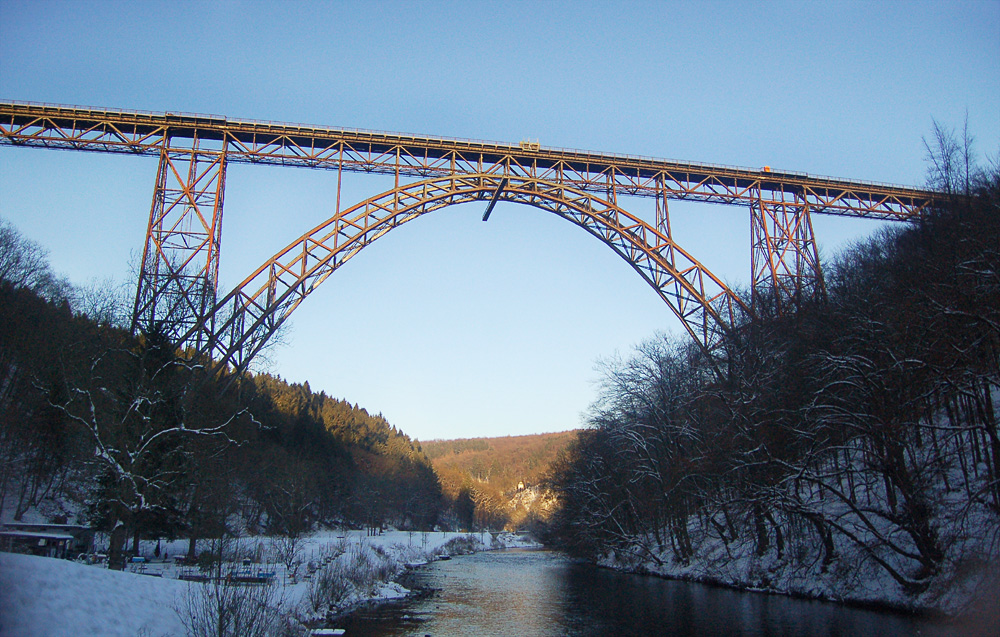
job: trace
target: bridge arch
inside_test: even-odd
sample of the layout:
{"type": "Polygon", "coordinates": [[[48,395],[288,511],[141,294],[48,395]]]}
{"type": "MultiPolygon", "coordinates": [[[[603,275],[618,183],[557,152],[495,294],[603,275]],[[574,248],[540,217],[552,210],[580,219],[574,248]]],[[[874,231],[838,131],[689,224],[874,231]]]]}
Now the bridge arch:
{"type": "Polygon", "coordinates": [[[208,317],[181,338],[222,364],[243,370],[294,310],[323,281],[366,246],[400,225],[442,207],[476,201],[524,203],[553,213],[579,226],[612,248],[657,292],[700,346],[711,353],[718,345],[739,311],[747,307],[726,285],[674,242],[672,238],[613,203],[586,192],[542,179],[495,173],[476,173],[442,176],[400,185],[339,212],[278,252],[215,304],[208,317]]]}

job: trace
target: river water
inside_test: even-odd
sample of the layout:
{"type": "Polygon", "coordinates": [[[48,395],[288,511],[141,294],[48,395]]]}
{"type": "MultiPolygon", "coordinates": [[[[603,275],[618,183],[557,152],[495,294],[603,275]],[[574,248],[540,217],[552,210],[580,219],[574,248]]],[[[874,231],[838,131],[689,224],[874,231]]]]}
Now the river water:
{"type": "Polygon", "coordinates": [[[424,590],[424,594],[398,602],[363,608],[336,624],[346,630],[346,636],[533,636],[726,635],[835,636],[876,635],[880,637],[951,634],[930,620],[781,596],[739,592],[723,588],[626,574],[577,563],[556,552],[540,550],[510,550],[457,557],[417,569],[408,584],[424,590]]]}

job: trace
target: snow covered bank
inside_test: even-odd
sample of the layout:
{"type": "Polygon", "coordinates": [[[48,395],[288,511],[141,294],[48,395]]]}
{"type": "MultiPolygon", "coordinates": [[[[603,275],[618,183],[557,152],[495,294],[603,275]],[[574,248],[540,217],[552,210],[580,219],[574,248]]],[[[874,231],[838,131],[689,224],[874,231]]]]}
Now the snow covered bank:
{"type": "Polygon", "coordinates": [[[398,583],[398,579],[407,568],[419,567],[443,556],[473,553],[477,551],[539,546],[535,541],[508,533],[493,534],[487,533],[466,534],[446,532],[423,533],[389,532],[379,536],[370,537],[359,534],[349,537],[320,534],[309,539],[308,554],[320,558],[312,563],[317,567],[299,595],[298,616],[305,621],[317,621],[338,616],[363,603],[402,597],[410,592],[398,583]]]}
{"type": "Polygon", "coordinates": [[[595,561],[598,565],[617,570],[696,582],[715,584],[742,590],[790,595],[799,597],[906,611],[959,616],[978,611],[986,600],[995,600],[1000,589],[1000,575],[990,565],[996,563],[996,556],[990,557],[993,539],[971,534],[955,534],[950,540],[941,570],[931,586],[919,593],[908,592],[872,559],[863,547],[839,537],[833,537],[837,559],[824,566],[822,546],[781,554],[772,550],[760,556],[754,538],[744,538],[725,542],[718,538],[696,533],[692,530],[692,555],[687,561],[678,559],[672,550],[655,551],[652,539],[636,540],[631,551],[608,551],[595,561]],[[644,545],[642,556],[634,549],[644,545]]]}
{"type": "Polygon", "coordinates": [[[146,635],[150,637],[185,634],[184,626],[173,607],[187,594],[189,584],[182,581],[114,571],[57,559],[6,553],[0,553],[0,634],[4,637],[53,637],[73,634],[88,635],[127,636],[146,635]]]}
{"type": "MultiPolygon", "coordinates": [[[[156,543],[142,543],[142,552],[149,552],[152,559],[142,567],[146,574],[113,571],[63,560],[0,552],[0,637],[37,637],[88,634],[110,637],[162,637],[186,635],[187,631],[176,609],[185,608],[190,597],[207,585],[175,579],[193,570],[153,559],[156,543]]],[[[275,573],[274,579],[283,608],[299,622],[320,621],[366,601],[403,597],[409,592],[394,581],[406,568],[428,563],[442,553],[537,545],[533,542],[510,534],[482,534],[389,532],[372,538],[361,532],[326,531],[304,538],[296,551],[300,559],[290,572],[285,564],[273,561],[242,568],[275,573]],[[340,563],[342,578],[332,582],[336,590],[328,589],[329,597],[317,596],[323,573],[334,569],[340,563]]],[[[264,555],[273,554],[273,538],[248,538],[244,543],[250,547],[264,546],[264,555]]],[[[160,543],[161,551],[179,555],[186,542],[160,543]]]]}

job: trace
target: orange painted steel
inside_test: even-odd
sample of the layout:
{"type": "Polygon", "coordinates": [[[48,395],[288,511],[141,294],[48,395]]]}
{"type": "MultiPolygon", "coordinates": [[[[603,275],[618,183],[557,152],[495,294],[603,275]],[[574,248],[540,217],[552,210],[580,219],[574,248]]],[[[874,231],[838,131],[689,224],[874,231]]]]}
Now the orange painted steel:
{"type": "Polygon", "coordinates": [[[815,214],[832,214],[893,220],[913,220],[934,199],[935,193],[908,187],[726,166],[671,161],[651,158],[489,142],[229,119],[219,116],[137,112],[0,101],[0,144],[159,155],[161,148],[197,137],[207,153],[206,142],[212,142],[217,153],[226,145],[228,162],[286,165],[400,175],[420,178],[461,173],[500,173],[548,181],[613,198],[618,195],[655,196],[665,193],[668,198],[753,206],[762,196],[775,203],[796,196],[815,214]]]}
{"type": "Polygon", "coordinates": [[[216,300],[224,197],[226,153],[202,153],[197,150],[198,140],[194,139],[192,149],[162,148],[140,271],[133,314],[133,325],[151,330],[160,322],[159,330],[168,329],[168,335],[175,338],[192,329],[211,312],[216,300]]]}
{"type": "Polygon", "coordinates": [[[666,200],[675,199],[739,205],[751,210],[751,266],[754,294],[773,293],[780,303],[794,303],[808,295],[822,294],[823,282],[810,215],[829,214],[903,221],[917,219],[936,194],[913,188],[780,172],[543,147],[537,143],[510,144],[232,119],[212,115],[157,113],[0,101],[0,144],[159,156],[160,166],[150,217],[133,325],[167,322],[180,326],[178,336],[242,369],[294,307],[344,260],[392,227],[441,206],[498,196],[499,200],[525,203],[560,214],[608,243],[652,285],[702,346],[712,350],[740,302],[720,281],[672,242],[666,200]],[[226,166],[233,162],[338,170],[336,216],[280,253],[220,302],[215,303],[226,166]],[[394,189],[340,213],[340,181],[343,170],[395,175],[394,189]],[[618,205],[620,196],[656,197],[657,213],[654,227],[626,212],[618,205]]]}
{"type": "Polygon", "coordinates": [[[751,206],[751,261],[753,305],[757,304],[757,297],[761,294],[770,293],[778,308],[789,305],[795,306],[803,300],[823,295],[825,290],[818,252],[809,211],[809,205],[796,197],[789,201],[778,201],[766,199],[759,193],[759,200],[751,206]]]}
{"type": "MultiPolygon", "coordinates": [[[[586,230],[616,251],[645,279],[680,319],[694,339],[710,352],[721,342],[725,326],[733,324],[737,313],[746,310],[741,300],[703,266],[664,235],[619,207],[588,193],[539,180],[490,174],[444,176],[402,185],[337,214],[287,246],[225,296],[216,307],[214,321],[205,321],[203,340],[210,342],[212,358],[242,370],[298,305],[335,270],[369,244],[405,222],[446,206],[498,197],[502,201],[526,204],[557,214],[586,230]]],[[[196,340],[196,331],[184,335],[188,341],[196,340]]]]}

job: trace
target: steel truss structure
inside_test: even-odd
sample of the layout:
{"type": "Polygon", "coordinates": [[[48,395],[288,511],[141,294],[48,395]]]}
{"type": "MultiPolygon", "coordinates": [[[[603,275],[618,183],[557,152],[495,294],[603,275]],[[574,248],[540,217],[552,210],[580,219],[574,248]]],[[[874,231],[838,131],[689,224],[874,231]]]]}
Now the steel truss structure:
{"type": "MultiPolygon", "coordinates": [[[[433,178],[399,186],[337,214],[286,247],[225,296],[216,307],[215,322],[205,322],[203,340],[213,343],[213,357],[243,368],[305,297],[346,261],[390,230],[422,215],[449,205],[490,199],[527,204],[557,214],[599,238],[632,265],[683,322],[690,334],[709,349],[721,341],[723,325],[731,325],[744,304],[720,281],[670,239],[627,212],[591,194],[538,180],[483,173],[433,178]]],[[[185,334],[186,339],[195,339],[197,332],[185,334]]]]}
{"type": "MultiPolygon", "coordinates": [[[[198,150],[199,139],[194,138],[191,148],[162,148],[141,266],[133,315],[133,326],[161,323],[176,338],[180,333],[192,330],[213,311],[217,291],[225,179],[226,153],[203,153],[198,150]]],[[[197,340],[193,345],[200,350],[203,344],[197,340]]]]}
{"type": "Polygon", "coordinates": [[[775,201],[786,193],[776,193],[776,197],[767,198],[758,190],[757,201],[751,204],[751,261],[753,305],[761,293],[772,293],[774,302],[780,307],[784,305],[796,305],[805,298],[823,295],[825,288],[809,210],[809,204],[800,200],[796,194],[791,201],[775,201]]]}
{"type": "Polygon", "coordinates": [[[558,214],[595,235],[623,257],[658,293],[703,348],[712,351],[744,305],[728,288],[672,240],[667,201],[677,199],[745,206],[751,213],[751,267],[754,295],[767,294],[786,306],[824,291],[811,214],[829,214],[902,221],[916,219],[933,201],[934,193],[911,188],[778,172],[542,147],[536,143],[509,144],[231,119],[215,116],[114,110],[0,101],[0,144],[159,156],[159,164],[135,304],[133,326],[169,325],[179,340],[242,371],[294,308],[325,278],[358,251],[393,228],[443,206],[478,200],[489,201],[485,221],[497,200],[522,203],[558,214]],[[216,298],[226,169],[231,162],[329,169],[338,172],[337,214],[275,255],[221,300],[216,298]],[[395,188],[340,212],[340,181],[343,171],[395,174],[395,188]],[[619,196],[655,197],[657,217],[652,225],[619,207],[619,196]]]}

